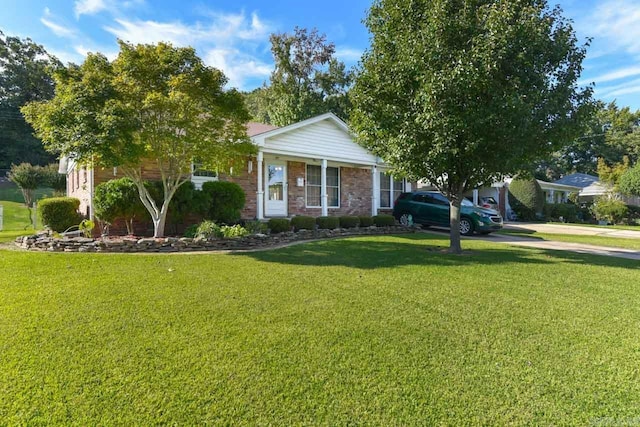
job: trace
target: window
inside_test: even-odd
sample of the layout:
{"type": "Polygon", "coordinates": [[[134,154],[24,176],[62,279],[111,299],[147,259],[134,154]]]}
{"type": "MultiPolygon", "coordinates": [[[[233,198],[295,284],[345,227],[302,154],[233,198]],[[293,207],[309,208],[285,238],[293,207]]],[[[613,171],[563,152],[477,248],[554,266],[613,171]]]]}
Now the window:
{"type": "MultiPolygon", "coordinates": [[[[321,207],[321,190],[322,182],[321,175],[322,173],[321,166],[315,165],[307,165],[306,174],[307,174],[306,183],[306,205],[309,207],[321,207]]],[[[339,168],[335,167],[327,167],[326,172],[326,184],[328,199],[327,203],[328,207],[339,207],[340,193],[340,183],[339,168]]]]}
{"type": "Polygon", "coordinates": [[[405,183],[403,179],[395,180],[391,175],[384,172],[380,172],[379,178],[380,184],[380,208],[389,208],[393,207],[393,203],[400,195],[405,189],[405,183]]]}
{"type": "Polygon", "coordinates": [[[217,172],[207,170],[202,167],[202,163],[195,163],[195,161],[192,165],[192,174],[193,176],[204,177],[216,178],[217,176],[217,172]]]}

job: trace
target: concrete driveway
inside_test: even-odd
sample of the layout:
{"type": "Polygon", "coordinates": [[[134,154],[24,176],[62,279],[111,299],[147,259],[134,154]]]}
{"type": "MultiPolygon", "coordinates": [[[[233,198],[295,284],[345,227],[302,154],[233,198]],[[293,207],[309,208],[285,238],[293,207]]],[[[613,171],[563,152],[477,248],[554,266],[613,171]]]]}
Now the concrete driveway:
{"type": "Polygon", "coordinates": [[[578,226],[572,225],[553,224],[531,223],[504,223],[504,229],[518,231],[532,231],[551,234],[582,235],[614,237],[632,239],[640,239],[640,226],[638,231],[630,230],[623,230],[606,228],[578,226]]]}

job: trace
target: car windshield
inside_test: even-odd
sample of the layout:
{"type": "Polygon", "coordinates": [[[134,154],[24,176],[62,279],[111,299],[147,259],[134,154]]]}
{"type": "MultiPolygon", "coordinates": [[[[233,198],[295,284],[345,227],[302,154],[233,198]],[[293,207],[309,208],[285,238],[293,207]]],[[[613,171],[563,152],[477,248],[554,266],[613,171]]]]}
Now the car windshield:
{"type": "Polygon", "coordinates": [[[472,202],[466,199],[464,199],[461,201],[461,205],[464,206],[474,206],[472,202]]]}

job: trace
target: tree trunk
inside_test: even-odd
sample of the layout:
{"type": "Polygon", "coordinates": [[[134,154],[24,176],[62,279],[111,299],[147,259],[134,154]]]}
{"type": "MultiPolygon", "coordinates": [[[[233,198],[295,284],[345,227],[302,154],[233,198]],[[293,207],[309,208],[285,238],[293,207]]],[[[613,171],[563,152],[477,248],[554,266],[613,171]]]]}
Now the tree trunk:
{"type": "Polygon", "coordinates": [[[154,238],[164,237],[164,233],[165,229],[166,219],[168,211],[168,206],[172,196],[174,195],[171,193],[167,201],[166,196],[161,209],[157,217],[153,217],[154,229],[154,238]]]}
{"type": "Polygon", "coordinates": [[[450,197],[450,244],[449,253],[458,254],[462,253],[460,233],[460,196],[450,197]]]}

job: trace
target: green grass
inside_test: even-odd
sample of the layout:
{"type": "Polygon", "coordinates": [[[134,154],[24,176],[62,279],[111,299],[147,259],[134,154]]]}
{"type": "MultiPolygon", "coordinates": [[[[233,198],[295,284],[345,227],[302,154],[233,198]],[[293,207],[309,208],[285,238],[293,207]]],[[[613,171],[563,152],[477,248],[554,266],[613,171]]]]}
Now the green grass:
{"type": "Polygon", "coordinates": [[[555,241],[586,244],[598,246],[640,250],[640,239],[601,236],[561,234],[536,232],[532,230],[521,231],[512,229],[506,229],[498,232],[502,234],[539,239],[549,241],[555,241]]]}
{"type": "Polygon", "coordinates": [[[637,261],[510,247],[482,241],[464,241],[469,254],[455,257],[437,251],[447,243],[445,236],[419,234],[406,236],[364,237],[310,243],[273,251],[231,255],[131,255],[0,252],[0,418],[5,424],[104,425],[302,424],[449,425],[487,424],[586,425],[605,419],[628,420],[637,418],[640,404],[640,272],[637,261]]]}
{"type": "Polygon", "coordinates": [[[29,220],[29,214],[27,208],[21,203],[6,201],[0,201],[0,203],[3,207],[3,229],[0,233],[0,242],[4,242],[9,241],[20,235],[28,234],[34,230],[30,225],[29,220]]]}
{"type": "Polygon", "coordinates": [[[608,229],[629,230],[640,231],[640,225],[603,225],[593,224],[571,223],[548,222],[548,224],[553,225],[573,226],[582,227],[586,227],[599,228],[608,229]]]}
{"type": "MultiPolygon", "coordinates": [[[[18,203],[24,203],[24,198],[22,193],[20,189],[14,186],[4,186],[0,188],[0,201],[10,201],[18,203]]],[[[53,190],[49,188],[38,188],[35,192],[35,200],[38,200],[42,198],[51,196],[53,194],[53,190]]]]}

